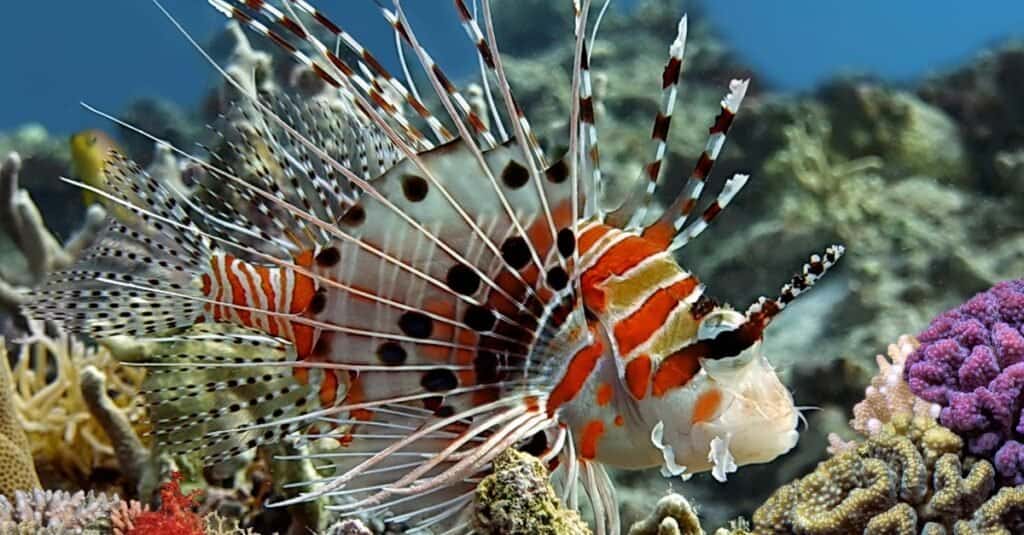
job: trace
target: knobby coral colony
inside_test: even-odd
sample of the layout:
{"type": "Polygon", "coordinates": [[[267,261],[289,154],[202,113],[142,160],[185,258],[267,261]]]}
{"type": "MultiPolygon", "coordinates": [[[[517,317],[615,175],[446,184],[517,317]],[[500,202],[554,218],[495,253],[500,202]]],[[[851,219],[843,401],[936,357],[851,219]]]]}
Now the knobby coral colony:
{"type": "Polygon", "coordinates": [[[208,171],[220,186],[191,195],[153,178],[119,154],[107,160],[105,188],[81,185],[132,213],[111,223],[73,268],[52,275],[24,309],[29,316],[57,321],[99,339],[123,335],[148,337],[193,348],[151,352],[155,364],[177,370],[180,382],[150,392],[156,407],[174,407],[180,414],[155,418],[156,436],[170,452],[198,452],[211,463],[286,437],[310,442],[294,460],[314,460],[321,474],[291,484],[316,486],[281,505],[329,497],[338,511],[386,516],[413,529],[425,529],[453,522],[453,531],[468,531],[466,506],[497,455],[515,444],[559,466],[560,497],[575,507],[580,478],[595,511],[597,532],[618,532],[617,504],[605,466],[636,468],[660,465],[667,476],[710,470],[720,480],[739,465],[771,461],[796,443],[797,410],[760,348],[762,333],[775,316],[833,265],[844,250],[837,245],[812,258],[775,298],[761,298],[742,313],[713,300],[693,275],[677,264],[672,254],[701,234],[747,182],[747,175],[733,175],[699,217],[689,222],[749,84],[733,80],[705,145],[679,196],[650,222],[683,61],[687,23],[682,18],[663,73],[662,102],[652,130],[651,157],[633,191],[613,211],[606,208],[599,156],[587,45],[589,1],[575,4],[575,41],[567,154],[548,162],[510,90],[495,41],[489,0],[482,1],[483,28],[464,0],[455,0],[456,11],[479,54],[490,100],[490,128],[428,55],[399,5],[381,12],[421,66],[449,121],[447,125],[424,105],[415,88],[397,80],[349,34],[306,2],[209,1],[214,7],[272,41],[333,89],[325,96],[294,100],[221,72],[242,99],[226,114],[238,121],[224,133],[229,159],[242,164],[225,167],[180,153],[208,171]],[[316,36],[330,33],[352,53],[343,60],[316,36]],[[194,332],[199,321],[234,325],[230,333],[194,332]]]}
{"type": "Polygon", "coordinates": [[[1024,484],[1024,408],[1022,394],[1024,387],[1024,279],[1001,283],[971,299],[962,305],[939,316],[919,336],[920,346],[907,360],[905,375],[912,390],[917,396],[942,406],[940,420],[942,424],[966,438],[969,451],[973,454],[991,460],[1003,480],[1014,485],[1024,484]]]}

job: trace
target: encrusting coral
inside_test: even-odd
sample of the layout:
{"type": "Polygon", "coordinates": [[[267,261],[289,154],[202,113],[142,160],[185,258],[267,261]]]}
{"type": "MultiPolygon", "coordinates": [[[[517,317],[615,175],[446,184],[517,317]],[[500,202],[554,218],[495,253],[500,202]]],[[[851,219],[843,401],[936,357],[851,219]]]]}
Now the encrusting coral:
{"type": "Polygon", "coordinates": [[[591,533],[576,510],[564,508],[550,485],[548,471],[538,459],[518,450],[510,449],[498,456],[493,462],[494,472],[481,481],[476,490],[475,522],[480,533],[500,535],[582,535],[591,533]]]}
{"type": "Polygon", "coordinates": [[[15,491],[36,489],[40,487],[39,481],[30,451],[30,446],[19,419],[13,403],[13,390],[14,386],[6,350],[0,342],[0,495],[13,496],[15,491]]]}
{"type": "Polygon", "coordinates": [[[1020,403],[1024,377],[1024,280],[1005,281],[975,296],[962,305],[939,316],[918,337],[921,345],[907,360],[905,375],[911,390],[919,397],[942,406],[940,418],[941,423],[964,438],[971,454],[981,456],[992,461],[1004,481],[1013,485],[1024,484],[1024,444],[1017,439],[1024,429],[1020,403]]]}

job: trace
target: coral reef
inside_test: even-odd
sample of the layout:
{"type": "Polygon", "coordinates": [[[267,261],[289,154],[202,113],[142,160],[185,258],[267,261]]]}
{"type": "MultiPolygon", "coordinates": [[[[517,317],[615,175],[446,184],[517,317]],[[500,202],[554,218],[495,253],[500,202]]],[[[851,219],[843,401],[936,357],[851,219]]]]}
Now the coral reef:
{"type": "Polygon", "coordinates": [[[964,438],[971,453],[992,460],[1002,479],[1014,485],[1024,484],[1024,445],[1018,439],[1024,428],[1019,402],[1024,383],[1024,280],[1002,282],[989,290],[975,296],[962,305],[938,316],[918,337],[921,345],[907,360],[905,375],[911,390],[919,397],[942,406],[940,422],[964,438]]]}
{"type": "Polygon", "coordinates": [[[916,533],[916,526],[934,523],[949,529],[959,520],[968,519],[990,496],[995,486],[995,472],[990,462],[964,456],[962,440],[952,432],[923,417],[909,418],[902,414],[880,431],[855,448],[820,463],[813,473],[776,491],[753,515],[752,533],[881,533],[885,532],[916,533]]]}
{"type": "Polygon", "coordinates": [[[45,275],[53,270],[69,266],[74,260],[92,241],[105,222],[105,213],[101,207],[90,208],[87,212],[85,223],[81,230],[65,244],[61,243],[47,228],[39,209],[30,196],[18,183],[22,167],[22,160],[18,153],[12,151],[0,167],[0,226],[22,254],[25,263],[13,269],[0,270],[0,306],[10,313],[15,312],[24,302],[26,289],[40,282],[45,275]]]}
{"type": "Polygon", "coordinates": [[[23,429],[13,402],[13,393],[14,385],[6,350],[0,347],[0,495],[13,496],[15,491],[25,491],[39,488],[40,484],[30,451],[30,445],[23,429]]]}
{"type": "Polygon", "coordinates": [[[541,462],[528,454],[510,449],[494,459],[494,473],[483,479],[477,487],[474,521],[481,533],[509,535],[545,534],[556,535],[590,534],[589,530],[577,511],[564,508],[550,485],[548,472],[541,462]]]}
{"type": "Polygon", "coordinates": [[[864,399],[853,407],[853,418],[850,423],[851,428],[866,436],[872,436],[880,432],[884,424],[889,423],[896,415],[908,415],[935,418],[939,416],[940,406],[920,399],[912,393],[909,386],[904,380],[904,372],[907,358],[916,350],[919,344],[913,337],[904,335],[894,344],[888,346],[888,359],[882,355],[877,355],[876,360],[879,370],[866,389],[864,399]]]}
{"type": "Polygon", "coordinates": [[[102,494],[87,493],[80,491],[73,493],[63,491],[37,490],[29,492],[18,491],[14,493],[13,501],[0,495],[0,533],[7,535],[64,535],[70,533],[81,533],[87,530],[96,530],[91,532],[110,532],[110,511],[123,503],[116,496],[112,498],[102,494]]]}
{"type": "Polygon", "coordinates": [[[144,407],[140,391],[145,375],[144,370],[121,367],[106,349],[90,346],[66,333],[51,329],[38,322],[28,322],[29,334],[19,343],[12,372],[14,381],[13,402],[29,440],[30,450],[45,485],[74,483],[80,488],[89,486],[88,479],[98,466],[118,471],[119,462],[110,439],[91,411],[82,387],[83,371],[89,366],[101,371],[106,379],[105,393],[138,433],[145,432],[144,407]]]}

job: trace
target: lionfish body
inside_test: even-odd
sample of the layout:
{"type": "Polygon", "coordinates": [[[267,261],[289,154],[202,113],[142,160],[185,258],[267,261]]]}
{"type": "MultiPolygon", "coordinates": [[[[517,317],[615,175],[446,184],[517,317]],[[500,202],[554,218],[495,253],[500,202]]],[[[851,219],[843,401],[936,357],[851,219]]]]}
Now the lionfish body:
{"type": "Polygon", "coordinates": [[[796,443],[797,412],[789,394],[758,349],[763,331],[775,315],[837,260],[841,246],[815,256],[775,299],[762,298],[743,313],[715,303],[695,276],[677,263],[672,253],[700,234],[746,182],[746,175],[733,176],[701,215],[688,223],[746,90],[746,82],[734,81],[682,195],[652,223],[644,223],[656,188],[683,59],[685,16],[664,72],[662,106],[653,126],[651,160],[637,189],[613,211],[605,212],[585,39],[589,2],[578,5],[568,154],[556,162],[547,162],[509,88],[494,40],[487,0],[483,1],[483,29],[463,0],[454,0],[465,30],[479,50],[485,78],[495,85],[492,132],[421,46],[399,7],[383,14],[423,67],[447,116],[447,126],[343,29],[303,0],[285,0],[280,7],[258,0],[210,0],[211,5],[274,41],[329,86],[334,99],[294,102],[282,95],[256,94],[228,76],[243,98],[233,111],[243,121],[223,134],[235,163],[198,161],[220,184],[193,194],[173,189],[116,154],[106,163],[107,189],[88,188],[134,213],[112,224],[73,269],[53,275],[26,311],[31,316],[55,320],[100,339],[120,335],[147,337],[155,434],[170,451],[199,451],[212,463],[267,443],[299,437],[298,461],[312,461],[321,476],[287,504],[329,495],[338,510],[384,516],[413,529],[471,530],[461,513],[496,455],[510,447],[524,448],[558,469],[562,497],[575,505],[580,483],[594,507],[598,531],[618,532],[617,504],[605,466],[632,468],[659,466],[670,476],[711,470],[719,480],[742,464],[770,461],[796,443]],[[337,36],[357,59],[354,66],[335,55],[307,25],[337,36]],[[414,122],[401,113],[400,101],[418,115],[414,122]]]}

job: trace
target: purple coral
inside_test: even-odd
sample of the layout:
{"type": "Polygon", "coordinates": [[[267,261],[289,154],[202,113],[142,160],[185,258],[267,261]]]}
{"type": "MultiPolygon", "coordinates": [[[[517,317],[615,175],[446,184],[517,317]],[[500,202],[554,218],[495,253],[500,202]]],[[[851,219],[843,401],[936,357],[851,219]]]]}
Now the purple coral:
{"type": "Polygon", "coordinates": [[[1024,279],[1001,283],[975,296],[962,305],[935,318],[929,327],[918,336],[920,346],[909,356],[904,374],[911,389],[919,398],[942,405],[940,420],[942,424],[966,439],[970,453],[991,459],[1004,480],[1015,485],[1024,484],[1024,370],[1024,279]]]}

